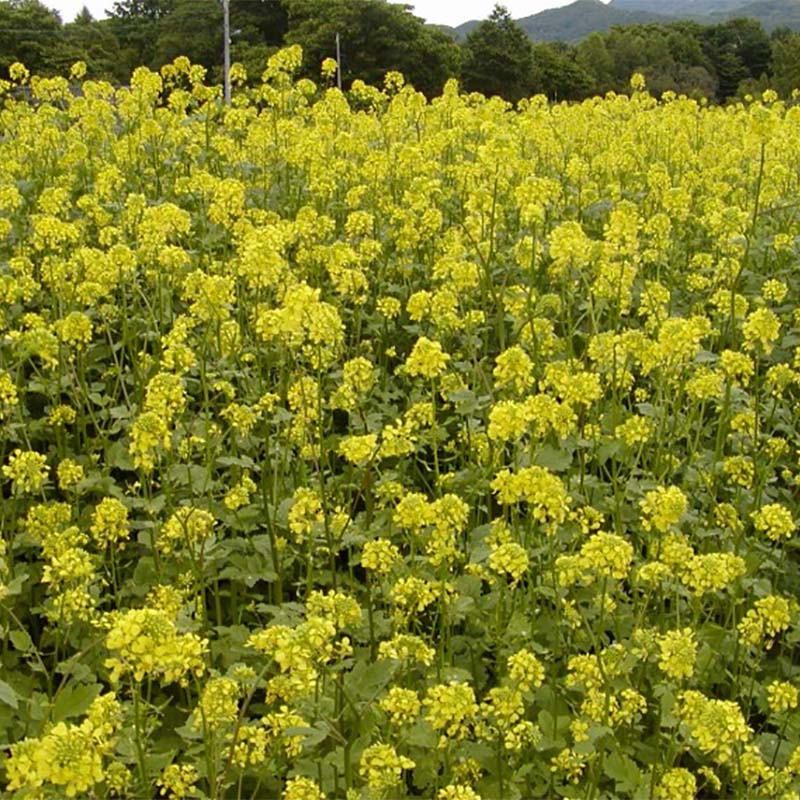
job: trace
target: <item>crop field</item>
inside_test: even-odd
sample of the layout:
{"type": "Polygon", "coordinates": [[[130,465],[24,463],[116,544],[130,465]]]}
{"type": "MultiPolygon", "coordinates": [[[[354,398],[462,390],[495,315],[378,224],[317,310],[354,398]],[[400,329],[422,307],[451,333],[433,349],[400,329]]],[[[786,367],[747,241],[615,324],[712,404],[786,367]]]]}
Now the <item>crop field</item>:
{"type": "Polygon", "coordinates": [[[329,61],[318,83],[294,79],[302,55],[296,46],[273,56],[258,87],[235,89],[231,108],[184,58],[156,73],[139,68],[128,88],[68,78],[34,78],[16,64],[0,102],[0,626],[0,785],[8,798],[228,798],[334,800],[577,798],[800,798],[800,627],[798,539],[800,356],[800,106],[771,94],[722,108],[671,95],[653,99],[636,75],[629,94],[555,106],[536,96],[516,107],[461,92],[453,81],[431,102],[390,72],[383,87],[332,88],[329,61]]]}

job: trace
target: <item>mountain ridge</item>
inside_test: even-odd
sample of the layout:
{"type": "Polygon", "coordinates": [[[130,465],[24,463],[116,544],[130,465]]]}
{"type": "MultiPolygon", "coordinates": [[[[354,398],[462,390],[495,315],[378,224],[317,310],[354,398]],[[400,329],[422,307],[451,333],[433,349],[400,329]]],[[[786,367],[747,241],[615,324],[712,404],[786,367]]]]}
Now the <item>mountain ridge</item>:
{"type": "MultiPolygon", "coordinates": [[[[665,23],[687,20],[712,25],[737,17],[748,17],[758,20],[768,32],[783,26],[800,32],[800,0],[612,0],[607,5],[599,0],[577,0],[569,5],[546,10],[514,20],[534,42],[560,41],[574,43],[595,32],[605,33],[615,26],[636,24],[665,23]]],[[[457,39],[463,40],[480,24],[481,20],[471,20],[446,30],[457,39]]]]}

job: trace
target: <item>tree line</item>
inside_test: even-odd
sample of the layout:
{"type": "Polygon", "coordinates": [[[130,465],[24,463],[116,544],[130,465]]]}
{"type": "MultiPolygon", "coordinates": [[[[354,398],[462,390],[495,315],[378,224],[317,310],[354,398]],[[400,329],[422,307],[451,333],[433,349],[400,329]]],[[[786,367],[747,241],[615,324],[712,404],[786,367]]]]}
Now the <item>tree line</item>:
{"type": "MultiPolygon", "coordinates": [[[[232,60],[242,62],[252,80],[259,80],[268,56],[284,44],[302,44],[305,56],[304,72],[311,78],[318,77],[321,60],[333,56],[336,33],[342,41],[342,79],[346,85],[358,78],[370,83],[380,82],[387,71],[398,70],[419,90],[435,96],[449,77],[460,78],[464,90],[502,96],[512,102],[540,92],[555,100],[577,100],[611,91],[627,91],[630,74],[641,71],[654,95],[668,90],[724,102],[738,95],[771,87],[786,96],[800,86],[800,34],[785,28],[767,34],[758,21],[740,18],[708,26],[689,21],[616,27],[607,33],[594,33],[576,44],[556,42],[533,43],[500,5],[460,43],[442,28],[427,25],[406,6],[381,0],[230,0],[232,60]]],[[[38,0],[0,0],[0,72],[19,60],[37,74],[66,73],[74,61],[85,61],[88,77],[126,84],[133,69],[142,64],[156,70],[181,55],[207,68],[212,79],[221,80],[222,6],[213,0],[116,0],[104,20],[95,20],[85,7],[73,21],[65,23],[38,0]]]]}

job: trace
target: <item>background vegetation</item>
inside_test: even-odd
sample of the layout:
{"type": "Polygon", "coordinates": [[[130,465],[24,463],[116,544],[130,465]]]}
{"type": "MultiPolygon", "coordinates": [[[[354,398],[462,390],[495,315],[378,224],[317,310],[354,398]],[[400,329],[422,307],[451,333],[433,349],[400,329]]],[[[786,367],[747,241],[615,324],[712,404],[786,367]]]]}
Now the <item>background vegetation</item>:
{"type": "MultiPolygon", "coordinates": [[[[515,22],[500,5],[483,23],[468,23],[457,30],[427,25],[407,7],[379,0],[231,0],[233,60],[243,63],[252,81],[259,82],[268,56],[285,44],[300,44],[305,52],[304,75],[314,78],[323,59],[334,55],[335,34],[339,32],[343,44],[342,67],[345,86],[357,79],[377,83],[388,70],[400,70],[409,82],[429,97],[438,93],[449,77],[461,77],[465,90],[500,95],[511,101],[539,92],[558,100],[577,100],[610,91],[623,92],[633,71],[644,74],[654,95],[669,90],[723,102],[735,96],[772,87],[785,96],[800,84],[800,34],[788,27],[778,27],[750,18],[726,19],[710,24],[685,19],[616,26],[605,32],[595,31],[577,41],[533,41],[531,37],[573,36],[577,17],[586,22],[599,4],[601,15],[622,15],[622,19],[641,18],[590,0],[515,22]]],[[[63,73],[74,61],[85,60],[89,77],[126,85],[134,68],[142,64],[156,70],[182,54],[208,69],[211,80],[221,79],[222,5],[204,0],[117,0],[108,19],[94,20],[85,8],[74,21],[65,23],[37,0],[6,0],[0,3],[0,71],[19,60],[39,75],[63,73]]]]}

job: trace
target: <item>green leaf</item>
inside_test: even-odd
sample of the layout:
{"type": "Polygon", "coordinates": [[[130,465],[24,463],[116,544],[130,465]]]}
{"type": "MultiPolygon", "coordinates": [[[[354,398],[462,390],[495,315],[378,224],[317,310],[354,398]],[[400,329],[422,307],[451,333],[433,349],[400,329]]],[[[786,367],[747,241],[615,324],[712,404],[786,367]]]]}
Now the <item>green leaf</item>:
{"type": "Polygon", "coordinates": [[[627,792],[635,790],[638,785],[642,782],[642,776],[641,772],[637,767],[634,761],[628,756],[615,751],[604,761],[604,770],[605,774],[616,782],[618,791],[627,792]]]}
{"type": "Polygon", "coordinates": [[[549,446],[541,447],[534,460],[536,464],[546,468],[552,472],[557,473],[566,471],[572,464],[573,455],[571,451],[566,450],[549,446]]]}
{"type": "Polygon", "coordinates": [[[136,471],[127,448],[121,441],[116,441],[109,445],[105,452],[105,462],[106,466],[124,471],[136,471]]]}
{"type": "Polygon", "coordinates": [[[27,632],[19,630],[21,631],[13,631],[9,633],[9,639],[16,650],[23,653],[28,652],[33,649],[33,643],[31,638],[27,632]]]}
{"type": "Polygon", "coordinates": [[[19,703],[19,697],[17,693],[11,685],[0,679],[0,701],[10,706],[15,709],[18,709],[19,703]]]}
{"type": "Polygon", "coordinates": [[[372,701],[385,686],[389,684],[398,668],[397,663],[391,660],[383,660],[365,666],[363,662],[359,662],[349,674],[346,681],[347,687],[352,696],[360,700],[372,701]]]}
{"type": "Polygon", "coordinates": [[[94,699],[100,692],[103,687],[99,684],[69,684],[57,693],[53,706],[52,715],[54,722],[59,722],[72,717],[80,716],[86,712],[94,699]]]}

